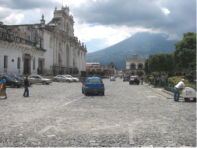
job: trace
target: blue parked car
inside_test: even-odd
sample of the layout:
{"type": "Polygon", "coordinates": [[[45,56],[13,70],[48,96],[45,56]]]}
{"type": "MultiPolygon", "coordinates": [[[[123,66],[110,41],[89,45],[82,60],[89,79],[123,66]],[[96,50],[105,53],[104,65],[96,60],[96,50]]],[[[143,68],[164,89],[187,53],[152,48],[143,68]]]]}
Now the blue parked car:
{"type": "Polygon", "coordinates": [[[82,94],[83,92],[85,96],[86,95],[89,93],[102,93],[103,96],[105,91],[104,84],[105,83],[103,83],[101,78],[97,77],[88,77],[82,85],[82,94]]]}

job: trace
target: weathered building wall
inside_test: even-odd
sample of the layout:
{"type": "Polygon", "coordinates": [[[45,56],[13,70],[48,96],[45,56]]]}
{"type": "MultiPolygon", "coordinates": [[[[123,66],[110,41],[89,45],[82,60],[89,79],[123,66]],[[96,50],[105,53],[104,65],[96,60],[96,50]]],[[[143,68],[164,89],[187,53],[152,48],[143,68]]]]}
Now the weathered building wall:
{"type": "Polygon", "coordinates": [[[49,75],[64,74],[68,72],[71,73],[78,71],[78,72],[86,70],[86,55],[87,51],[86,46],[79,41],[77,37],[74,36],[74,21],[72,15],[69,15],[69,7],[62,7],[62,9],[60,10],[55,9],[53,19],[47,24],[45,24],[44,15],[42,17],[40,24],[18,25],[3,25],[3,23],[0,23],[0,48],[1,56],[0,73],[14,73],[22,75],[23,74],[42,74],[49,75]],[[20,62],[16,62],[18,58],[22,58],[20,62]],[[7,55],[7,59],[5,61],[3,57],[7,55]],[[5,63],[8,68],[4,68],[5,63]],[[20,70],[18,67],[20,64],[20,70]]]}

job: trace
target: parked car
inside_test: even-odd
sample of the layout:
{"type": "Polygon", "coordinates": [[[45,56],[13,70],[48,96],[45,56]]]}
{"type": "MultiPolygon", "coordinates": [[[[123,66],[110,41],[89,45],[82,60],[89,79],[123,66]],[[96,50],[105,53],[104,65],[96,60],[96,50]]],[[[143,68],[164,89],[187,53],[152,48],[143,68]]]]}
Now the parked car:
{"type": "Polygon", "coordinates": [[[116,77],[115,76],[111,76],[110,79],[110,81],[116,81],[116,77]]]}
{"type": "Polygon", "coordinates": [[[70,80],[70,82],[74,82],[75,80],[71,77],[73,76],[68,75],[64,75],[66,78],[70,80]]]}
{"type": "Polygon", "coordinates": [[[104,95],[105,89],[104,84],[101,78],[97,77],[88,77],[82,85],[82,94],[83,92],[85,96],[86,95],[89,93],[102,93],[102,95],[104,95]]]}
{"type": "Polygon", "coordinates": [[[45,78],[41,77],[43,76],[37,75],[31,75],[27,78],[34,83],[38,83],[47,84],[52,83],[52,80],[45,78]]]}
{"type": "Polygon", "coordinates": [[[66,82],[72,82],[73,80],[68,79],[70,78],[65,77],[65,75],[58,75],[54,77],[53,78],[52,80],[56,82],[61,82],[59,81],[66,82]]]}
{"type": "Polygon", "coordinates": [[[139,76],[131,76],[129,80],[129,84],[132,85],[130,84],[135,84],[139,85],[140,81],[139,80],[139,76]]]}
{"type": "MultiPolygon", "coordinates": [[[[23,78],[18,75],[10,74],[12,75],[8,75],[11,77],[16,80],[21,82],[23,86],[24,84],[23,85],[24,81],[24,78],[23,78]]],[[[30,85],[33,85],[33,83],[30,79],[29,81],[30,85]]]]}
{"type": "Polygon", "coordinates": [[[16,87],[21,88],[19,87],[23,86],[23,83],[19,81],[12,78],[11,76],[7,75],[3,75],[2,78],[6,80],[6,86],[10,86],[12,88],[16,87]]]}
{"type": "Polygon", "coordinates": [[[123,76],[123,83],[125,81],[129,81],[129,78],[131,77],[127,76],[123,76]]]}
{"type": "Polygon", "coordinates": [[[72,75],[64,75],[68,78],[72,78],[74,81],[75,82],[79,82],[79,79],[71,76],[72,75]]]}

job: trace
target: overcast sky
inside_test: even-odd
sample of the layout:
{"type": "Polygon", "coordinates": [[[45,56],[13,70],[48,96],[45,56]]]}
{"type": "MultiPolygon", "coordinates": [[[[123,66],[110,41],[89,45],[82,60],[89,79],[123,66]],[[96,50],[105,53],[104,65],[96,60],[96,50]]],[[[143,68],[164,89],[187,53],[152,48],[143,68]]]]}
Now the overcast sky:
{"type": "Polygon", "coordinates": [[[100,50],[115,44],[129,37],[138,32],[162,33],[166,34],[169,40],[174,40],[172,39],[181,40],[183,37],[183,33],[190,32],[196,32],[196,0],[0,0],[0,21],[7,25],[20,24],[32,24],[39,23],[43,13],[47,24],[53,17],[54,8],[61,9],[62,3],[69,6],[70,12],[74,17],[75,24],[74,28],[75,32],[74,33],[80,41],[85,43],[89,52],[100,50]]]}

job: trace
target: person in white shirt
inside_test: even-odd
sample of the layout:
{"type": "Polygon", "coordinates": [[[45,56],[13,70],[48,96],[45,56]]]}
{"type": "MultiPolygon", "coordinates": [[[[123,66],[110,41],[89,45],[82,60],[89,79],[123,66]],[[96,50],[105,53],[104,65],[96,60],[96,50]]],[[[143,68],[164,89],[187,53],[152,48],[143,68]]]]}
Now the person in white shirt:
{"type": "Polygon", "coordinates": [[[174,88],[174,101],[179,101],[180,92],[179,91],[180,89],[185,87],[184,81],[186,80],[182,79],[183,80],[179,82],[174,88]]]}

